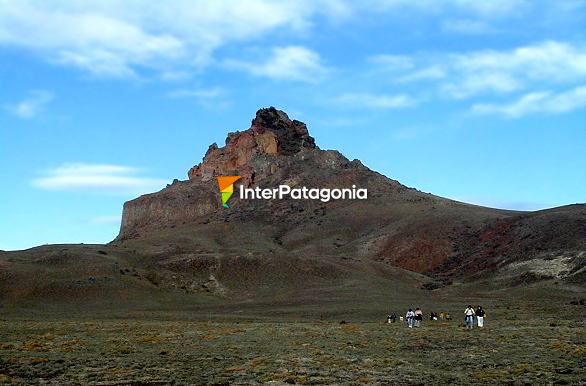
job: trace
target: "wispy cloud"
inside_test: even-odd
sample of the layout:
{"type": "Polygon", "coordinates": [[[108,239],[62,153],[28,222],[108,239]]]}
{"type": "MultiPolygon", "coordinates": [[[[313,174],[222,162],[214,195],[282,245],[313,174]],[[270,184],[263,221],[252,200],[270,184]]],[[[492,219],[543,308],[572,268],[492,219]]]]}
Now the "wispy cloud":
{"type": "Polygon", "coordinates": [[[566,42],[547,41],[507,50],[484,50],[461,53],[449,53],[441,55],[420,54],[409,57],[380,55],[368,58],[374,67],[376,77],[385,76],[393,83],[426,83],[434,98],[439,99],[476,99],[471,111],[478,113],[496,113],[512,117],[518,117],[537,112],[564,113],[583,107],[583,85],[586,80],[586,47],[566,42]],[[494,97],[502,98],[507,95],[515,95],[519,98],[510,104],[494,103],[494,97]],[[477,101],[484,97],[484,102],[477,101]]]}
{"type": "MultiPolygon", "coordinates": [[[[292,37],[307,36],[315,30],[314,26],[330,21],[358,20],[377,16],[387,18],[392,15],[423,14],[442,20],[444,29],[461,33],[480,33],[489,30],[491,21],[518,17],[531,9],[544,8],[544,13],[573,12],[569,1],[545,4],[524,0],[502,0],[480,1],[458,0],[366,0],[362,2],[353,2],[346,0],[298,0],[292,1],[250,0],[243,2],[227,0],[203,1],[177,0],[165,3],[132,1],[120,2],[89,0],[82,2],[41,2],[33,0],[3,1],[0,10],[0,45],[23,48],[49,62],[80,69],[95,76],[126,78],[139,77],[145,70],[159,72],[158,79],[184,79],[194,72],[212,64],[223,61],[214,57],[220,49],[234,43],[241,45],[255,41],[278,31],[280,36],[292,37]]],[[[288,76],[267,67],[249,70],[276,79],[295,77],[300,78],[299,71],[290,71],[288,76]]],[[[294,67],[300,67],[292,57],[294,67]]],[[[300,58],[308,58],[305,51],[300,58]]]]}
{"type": "Polygon", "coordinates": [[[259,62],[252,62],[233,59],[225,61],[224,65],[228,68],[246,71],[255,76],[265,77],[277,80],[294,81],[299,81],[313,83],[319,81],[329,72],[328,68],[324,66],[318,53],[302,46],[273,47],[269,57],[263,61],[259,62]]]}
{"type": "Polygon", "coordinates": [[[415,62],[413,58],[409,56],[403,55],[399,55],[381,54],[379,55],[375,55],[368,58],[368,61],[376,65],[380,68],[389,71],[396,71],[409,70],[415,67],[415,62]]]}
{"type": "Polygon", "coordinates": [[[53,63],[78,68],[97,76],[127,78],[137,77],[141,69],[145,68],[167,74],[174,74],[192,71],[196,68],[204,67],[213,61],[212,56],[217,49],[233,42],[244,42],[277,30],[281,32],[303,33],[311,29],[315,18],[338,19],[346,18],[351,14],[350,7],[342,1],[323,0],[275,1],[268,0],[230,1],[203,1],[177,0],[170,3],[119,2],[101,1],[68,2],[40,2],[32,0],[23,0],[15,2],[2,2],[0,9],[0,44],[24,48],[53,63]]]}
{"type": "Polygon", "coordinates": [[[502,115],[513,118],[518,118],[529,114],[540,113],[561,113],[568,112],[583,108],[586,108],[586,86],[582,86],[560,93],[555,93],[547,91],[529,93],[524,95],[512,103],[506,104],[476,104],[472,106],[472,112],[482,114],[495,114],[502,115]]]}
{"type": "Polygon", "coordinates": [[[431,66],[420,69],[399,77],[396,79],[400,82],[410,82],[431,80],[435,80],[442,79],[446,77],[446,72],[441,66],[437,65],[431,65],[431,66]]]}
{"type": "Polygon", "coordinates": [[[46,105],[54,99],[53,93],[45,90],[34,90],[29,93],[27,97],[21,101],[13,104],[8,104],[4,106],[7,111],[20,118],[27,119],[33,118],[40,114],[45,109],[46,105]]]}
{"type": "Polygon", "coordinates": [[[129,194],[138,194],[150,192],[158,190],[164,187],[167,180],[138,176],[142,169],[121,165],[99,164],[70,163],[43,172],[45,176],[32,180],[32,185],[37,188],[48,190],[65,191],[78,191],[102,193],[129,194]]]}
{"type": "Polygon", "coordinates": [[[455,79],[449,86],[455,96],[467,96],[487,91],[508,92],[524,88],[535,82],[556,83],[573,82],[586,78],[586,48],[562,42],[548,41],[542,43],[519,47],[509,51],[499,51],[489,50],[464,54],[452,55],[448,60],[448,65],[455,79]]]}
{"type": "MultiPolygon", "coordinates": [[[[50,62],[79,68],[97,76],[120,77],[134,77],[136,66],[159,67],[186,54],[185,43],[180,39],[168,33],[149,32],[144,26],[131,20],[129,13],[130,9],[124,6],[119,8],[105,3],[100,4],[90,2],[78,5],[62,3],[56,4],[23,1],[15,3],[4,3],[0,12],[0,43],[23,47],[37,53],[50,62]]],[[[136,16],[146,16],[143,11],[136,16]]]]}
{"type": "MultiPolygon", "coordinates": [[[[391,79],[400,82],[427,81],[435,82],[439,92],[443,95],[455,98],[467,98],[486,93],[504,94],[530,88],[535,84],[568,84],[580,82],[586,78],[586,47],[577,46],[566,42],[547,41],[541,43],[520,47],[510,50],[489,50],[428,56],[424,54],[410,58],[411,63],[415,63],[412,70],[395,73],[391,79]]],[[[380,59],[385,57],[380,55],[372,58],[380,71],[386,71],[385,61],[380,59]]],[[[401,57],[400,63],[409,63],[408,59],[401,57]]],[[[396,70],[398,65],[391,63],[389,68],[396,70]]]]}
{"type": "Polygon", "coordinates": [[[220,87],[213,87],[211,88],[176,89],[166,94],[167,98],[182,99],[192,99],[198,104],[205,107],[225,107],[230,104],[226,97],[226,91],[220,87]]]}
{"type": "Polygon", "coordinates": [[[393,109],[410,107],[416,105],[416,100],[408,95],[404,94],[390,95],[363,93],[345,93],[333,98],[333,102],[336,104],[348,107],[378,109],[393,109]]]}
{"type": "Polygon", "coordinates": [[[212,87],[214,88],[192,89],[180,89],[169,92],[167,96],[171,98],[193,98],[199,100],[207,100],[219,98],[225,94],[225,92],[222,88],[218,87],[212,87]]]}

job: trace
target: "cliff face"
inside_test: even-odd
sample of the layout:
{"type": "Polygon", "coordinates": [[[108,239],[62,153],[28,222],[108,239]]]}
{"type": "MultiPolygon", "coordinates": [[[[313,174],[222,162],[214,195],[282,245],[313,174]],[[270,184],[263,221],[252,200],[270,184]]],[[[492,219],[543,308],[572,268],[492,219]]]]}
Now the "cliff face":
{"type": "Polygon", "coordinates": [[[310,136],[305,124],[296,120],[292,120],[282,111],[271,107],[258,110],[249,130],[229,133],[224,147],[218,147],[215,143],[210,145],[201,163],[192,167],[188,172],[188,181],[175,181],[160,192],[145,195],[125,203],[123,211],[122,225],[118,240],[139,237],[142,232],[186,224],[198,220],[207,215],[216,215],[221,207],[215,177],[226,175],[237,175],[242,178],[236,185],[252,186],[268,179],[275,183],[289,179],[292,170],[304,163],[308,173],[310,164],[317,169],[330,168],[363,168],[359,162],[351,163],[338,152],[320,150],[315,144],[314,138],[310,136]]]}

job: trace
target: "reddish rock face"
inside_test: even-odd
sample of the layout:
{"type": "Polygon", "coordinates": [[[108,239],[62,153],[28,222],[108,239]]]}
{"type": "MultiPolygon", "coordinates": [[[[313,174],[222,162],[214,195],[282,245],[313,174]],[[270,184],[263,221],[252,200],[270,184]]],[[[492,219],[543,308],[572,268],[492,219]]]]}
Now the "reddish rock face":
{"type": "Polygon", "coordinates": [[[290,156],[308,149],[316,149],[315,141],[309,134],[305,124],[296,120],[291,121],[286,113],[271,107],[258,111],[249,129],[242,132],[229,133],[224,147],[220,148],[214,143],[210,146],[202,162],[189,170],[188,175],[190,180],[208,181],[217,176],[224,175],[237,174],[242,177],[242,183],[247,186],[252,184],[255,174],[255,170],[250,164],[255,156],[262,155],[276,158],[290,156]]]}

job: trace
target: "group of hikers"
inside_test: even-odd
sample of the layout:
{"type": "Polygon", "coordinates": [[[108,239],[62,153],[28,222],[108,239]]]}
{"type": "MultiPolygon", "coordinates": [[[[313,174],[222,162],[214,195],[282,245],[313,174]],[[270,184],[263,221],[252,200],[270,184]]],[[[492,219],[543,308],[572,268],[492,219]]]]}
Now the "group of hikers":
{"type": "MultiPolygon", "coordinates": [[[[465,320],[467,329],[472,329],[474,324],[475,319],[477,326],[481,328],[484,327],[484,318],[486,314],[482,306],[478,305],[476,310],[470,305],[468,305],[464,312],[465,320]]],[[[423,312],[418,306],[414,312],[412,308],[409,308],[404,319],[401,315],[398,319],[402,322],[405,319],[409,328],[420,327],[423,320],[423,312]]],[[[445,320],[451,320],[451,314],[442,312],[441,313],[431,312],[429,320],[436,321],[440,319],[445,320]]],[[[397,320],[397,315],[394,311],[392,314],[387,316],[387,323],[395,323],[397,320]]]]}
{"type": "Polygon", "coordinates": [[[484,327],[484,322],[485,312],[483,308],[479,305],[475,311],[472,306],[469,304],[465,311],[466,328],[472,329],[474,319],[478,320],[477,321],[477,326],[481,328],[484,327]]]}

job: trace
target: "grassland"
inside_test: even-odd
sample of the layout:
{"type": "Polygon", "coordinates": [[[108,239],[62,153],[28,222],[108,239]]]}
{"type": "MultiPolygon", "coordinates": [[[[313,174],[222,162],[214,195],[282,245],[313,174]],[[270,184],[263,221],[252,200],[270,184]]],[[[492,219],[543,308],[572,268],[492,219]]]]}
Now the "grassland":
{"type": "Polygon", "coordinates": [[[450,310],[456,317],[451,321],[425,321],[421,329],[408,329],[404,323],[386,324],[381,320],[313,320],[292,318],[268,320],[227,319],[210,313],[197,318],[186,315],[130,315],[126,318],[52,317],[25,319],[10,316],[0,320],[0,384],[67,384],[132,385],[165,384],[395,384],[403,385],[458,384],[564,384],[575,385],[584,383],[584,359],[585,355],[583,309],[582,305],[525,303],[518,305],[491,305],[484,329],[465,330],[455,304],[450,310]]]}

